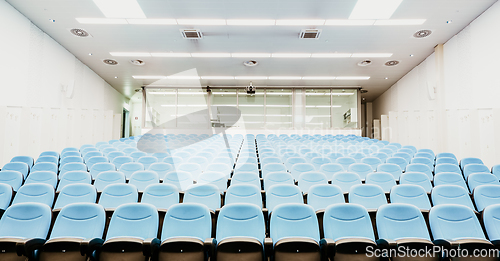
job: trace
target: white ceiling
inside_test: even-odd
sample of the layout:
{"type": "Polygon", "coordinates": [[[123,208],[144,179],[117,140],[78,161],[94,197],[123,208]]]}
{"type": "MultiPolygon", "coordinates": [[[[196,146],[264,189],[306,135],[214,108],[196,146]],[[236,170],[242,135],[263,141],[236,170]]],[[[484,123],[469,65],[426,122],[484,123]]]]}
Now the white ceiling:
{"type": "MultiPolygon", "coordinates": [[[[131,75],[171,75],[195,68],[200,76],[369,76],[371,80],[337,80],[333,81],[303,80],[264,80],[252,81],[255,86],[321,86],[336,85],[361,86],[370,92],[362,95],[369,101],[373,100],[433,52],[433,46],[447,41],[498,0],[404,0],[390,19],[428,19],[423,25],[393,26],[195,26],[167,25],[100,25],[80,24],[74,19],[79,17],[100,18],[105,17],[92,0],[5,0],[17,9],[102,77],[116,89],[128,97],[132,96],[135,89],[155,81],[133,79],[131,75]],[[143,66],[135,66],[129,63],[130,57],[112,57],[108,52],[177,52],[194,53],[199,52],[224,53],[393,53],[392,58],[371,58],[373,64],[367,67],[356,66],[363,58],[337,58],[331,59],[309,58],[258,58],[259,66],[246,68],[243,64],[244,58],[162,58],[152,57],[140,58],[147,63],[143,66]],[[188,28],[201,29],[205,37],[200,40],[184,40],[178,30],[188,28]],[[298,39],[301,29],[319,28],[323,30],[320,39],[298,39]],[[93,36],[88,38],[78,38],[69,33],[70,28],[83,28],[93,36]],[[420,29],[430,29],[434,33],[426,39],[416,39],[411,36],[420,29]],[[118,66],[105,65],[101,60],[111,57],[119,62],[118,66]],[[400,60],[400,65],[393,67],[383,66],[387,60],[400,60]]],[[[357,0],[257,0],[251,1],[231,0],[137,0],[148,18],[260,19],[348,19],[357,0]]],[[[248,84],[248,80],[201,80],[201,86],[243,86],[248,84]]]]}

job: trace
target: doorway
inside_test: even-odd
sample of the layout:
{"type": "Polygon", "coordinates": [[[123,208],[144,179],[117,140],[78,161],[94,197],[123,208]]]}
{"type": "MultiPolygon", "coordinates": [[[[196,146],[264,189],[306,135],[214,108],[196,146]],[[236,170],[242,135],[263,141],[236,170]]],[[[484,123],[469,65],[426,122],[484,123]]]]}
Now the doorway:
{"type": "Polygon", "coordinates": [[[130,117],[129,112],[128,110],[124,108],[123,110],[122,117],[122,138],[126,138],[130,137],[130,117]]]}

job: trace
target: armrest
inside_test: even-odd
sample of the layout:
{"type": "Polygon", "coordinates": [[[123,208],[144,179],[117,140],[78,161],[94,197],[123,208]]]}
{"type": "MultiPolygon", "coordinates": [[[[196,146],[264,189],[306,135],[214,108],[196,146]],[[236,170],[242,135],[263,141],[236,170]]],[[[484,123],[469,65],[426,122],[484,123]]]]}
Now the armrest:
{"type": "Polygon", "coordinates": [[[80,252],[82,256],[86,255],[90,256],[94,251],[98,249],[103,245],[104,241],[102,238],[90,238],[83,240],[80,244],[80,252]]]}
{"type": "Polygon", "coordinates": [[[47,239],[37,238],[33,238],[31,239],[27,239],[17,242],[16,243],[16,252],[18,256],[22,256],[23,255],[31,259],[34,252],[36,250],[40,248],[45,244],[46,240],[47,239]]]}
{"type": "Polygon", "coordinates": [[[149,257],[156,253],[158,250],[160,246],[161,241],[159,239],[155,238],[147,238],[149,239],[145,239],[143,243],[143,252],[144,256],[149,257]]]}
{"type": "Polygon", "coordinates": [[[273,240],[270,238],[265,238],[264,241],[264,247],[266,259],[269,260],[269,259],[273,254],[273,240]]]}
{"type": "Polygon", "coordinates": [[[377,245],[382,248],[389,249],[397,248],[397,242],[391,239],[379,239],[377,240],[376,241],[377,245]]]}
{"type": "Polygon", "coordinates": [[[207,254],[208,252],[209,257],[215,257],[215,253],[217,242],[215,238],[209,238],[204,241],[204,249],[207,254]]]}
{"type": "Polygon", "coordinates": [[[322,256],[326,257],[331,260],[333,260],[335,255],[336,250],[335,249],[335,241],[332,239],[327,238],[323,238],[320,242],[320,248],[322,256]]]}

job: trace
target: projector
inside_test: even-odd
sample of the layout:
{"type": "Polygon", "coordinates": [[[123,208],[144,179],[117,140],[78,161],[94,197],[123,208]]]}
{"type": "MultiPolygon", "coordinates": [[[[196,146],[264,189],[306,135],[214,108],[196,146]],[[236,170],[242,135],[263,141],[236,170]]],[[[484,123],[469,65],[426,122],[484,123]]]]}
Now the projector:
{"type": "Polygon", "coordinates": [[[255,94],[256,89],[257,88],[253,86],[252,82],[250,82],[249,86],[246,87],[246,90],[247,94],[255,94]]]}

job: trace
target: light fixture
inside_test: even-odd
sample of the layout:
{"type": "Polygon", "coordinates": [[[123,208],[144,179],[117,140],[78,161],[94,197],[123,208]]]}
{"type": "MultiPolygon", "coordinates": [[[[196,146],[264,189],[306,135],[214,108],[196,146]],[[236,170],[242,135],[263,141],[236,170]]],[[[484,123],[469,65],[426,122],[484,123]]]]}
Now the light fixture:
{"type": "Polygon", "coordinates": [[[375,22],[375,20],[357,20],[339,19],[329,19],[331,20],[326,20],[325,25],[340,26],[366,26],[373,25],[375,22]]]}
{"type": "Polygon", "coordinates": [[[307,58],[311,57],[311,54],[309,53],[274,53],[273,52],[272,57],[277,58],[307,58]]]}
{"type": "Polygon", "coordinates": [[[377,20],[374,25],[421,25],[425,23],[426,21],[426,19],[388,19],[386,20],[377,20]]]}
{"type": "Polygon", "coordinates": [[[337,77],[329,76],[308,76],[306,77],[302,77],[302,80],[335,80],[336,78],[337,77]]]}
{"type": "Polygon", "coordinates": [[[368,76],[339,76],[341,77],[336,77],[336,80],[368,80],[371,78],[368,76]]]}
{"type": "Polygon", "coordinates": [[[269,80],[300,80],[301,78],[302,77],[288,76],[271,76],[270,75],[269,80]]]}
{"type": "Polygon", "coordinates": [[[177,19],[177,24],[182,25],[226,25],[226,20],[224,19],[177,19]]]}
{"type": "Polygon", "coordinates": [[[127,19],[128,24],[147,25],[176,25],[177,23],[176,19],[127,19]]]}
{"type": "Polygon", "coordinates": [[[54,19],[50,19],[48,20],[54,23],[57,21],[54,19]]]}
{"type": "Polygon", "coordinates": [[[311,19],[283,19],[281,20],[276,20],[276,25],[289,26],[314,26],[323,25],[325,24],[325,20],[311,19]]]}
{"type": "Polygon", "coordinates": [[[142,76],[131,76],[135,79],[165,79],[168,77],[166,76],[148,76],[144,75],[142,76]]]}
{"type": "Polygon", "coordinates": [[[132,57],[151,57],[151,54],[146,52],[110,52],[110,55],[115,56],[132,57]]]}
{"type": "Polygon", "coordinates": [[[189,53],[151,53],[151,56],[154,57],[191,57],[191,54],[189,53]]]}
{"type": "Polygon", "coordinates": [[[213,95],[220,95],[229,94],[232,95],[230,94],[234,95],[237,93],[235,92],[212,92],[213,95]]]}
{"type": "Polygon", "coordinates": [[[450,20],[446,21],[447,24],[451,24],[453,21],[454,20],[450,20]]]}
{"type": "Polygon", "coordinates": [[[414,57],[414,55],[412,54],[410,54],[410,57],[414,57]]]}
{"type": "Polygon", "coordinates": [[[271,54],[269,53],[232,53],[231,55],[232,57],[245,58],[266,58],[271,57],[271,54]]]}
{"type": "Polygon", "coordinates": [[[235,77],[231,76],[201,76],[201,79],[208,80],[234,80],[235,77]]]}
{"type": "Polygon", "coordinates": [[[358,0],[349,18],[350,19],[390,19],[390,18],[402,2],[404,0],[358,0]]]}
{"type": "Polygon", "coordinates": [[[91,56],[94,54],[90,53],[87,55],[91,56]]]}
{"type": "Polygon", "coordinates": [[[350,57],[359,58],[375,58],[386,57],[390,57],[394,54],[390,53],[355,53],[350,57]]]}
{"type": "Polygon", "coordinates": [[[276,21],[272,19],[229,19],[225,22],[227,22],[227,25],[231,25],[256,26],[266,26],[275,25],[276,23],[276,21]]]}
{"type": "Polygon", "coordinates": [[[220,58],[231,57],[231,54],[229,53],[191,53],[191,56],[199,58],[199,57],[204,58],[220,58]]]}
{"type": "Polygon", "coordinates": [[[84,24],[128,24],[128,23],[126,19],[119,19],[101,18],[75,18],[79,23],[84,24]]]}
{"type": "Polygon", "coordinates": [[[107,18],[146,18],[146,17],[140,6],[136,0],[93,0],[96,5],[107,18]]]}
{"type": "Polygon", "coordinates": [[[117,79],[119,77],[116,76],[113,78],[117,79]]]}
{"type": "Polygon", "coordinates": [[[386,77],[385,76],[385,80],[388,80],[390,78],[386,77]]]}
{"type": "Polygon", "coordinates": [[[235,79],[238,80],[266,80],[269,78],[265,76],[236,76],[235,79]]]}
{"type": "Polygon", "coordinates": [[[348,53],[314,53],[310,56],[313,58],[348,58],[352,56],[352,54],[348,53]]]}

